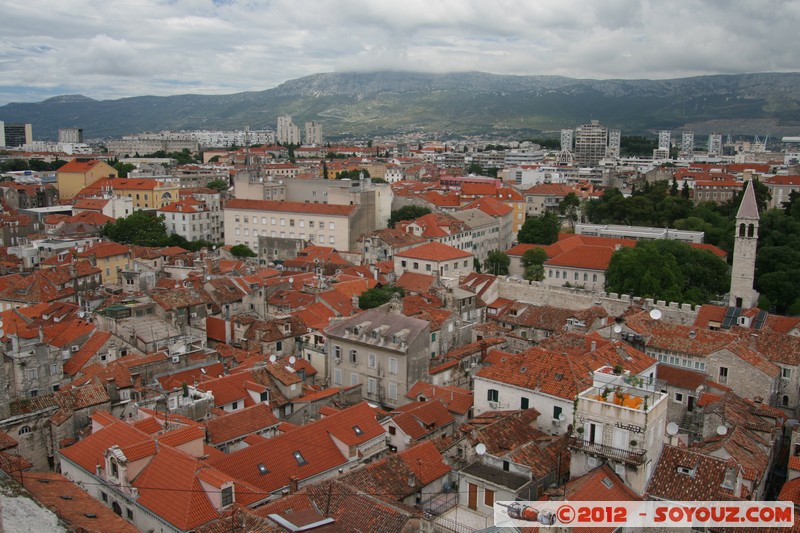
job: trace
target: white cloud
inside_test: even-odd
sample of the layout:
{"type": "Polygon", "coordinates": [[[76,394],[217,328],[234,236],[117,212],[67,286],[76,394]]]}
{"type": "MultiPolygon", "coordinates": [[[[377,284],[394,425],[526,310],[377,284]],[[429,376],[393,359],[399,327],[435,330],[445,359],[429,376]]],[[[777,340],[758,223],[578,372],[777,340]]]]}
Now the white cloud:
{"type": "Polygon", "coordinates": [[[475,70],[503,74],[553,74],[585,78],[664,78],[706,74],[797,70],[795,52],[799,47],[800,2],[777,0],[690,1],[608,0],[601,3],[578,0],[498,0],[491,2],[472,0],[320,0],[310,3],[276,0],[131,0],[124,3],[95,0],[28,0],[3,6],[3,35],[0,42],[0,104],[15,100],[36,101],[49,94],[79,93],[96,98],[113,98],[143,94],[224,93],[271,88],[289,79],[320,72],[387,69],[437,72],[475,70]]]}

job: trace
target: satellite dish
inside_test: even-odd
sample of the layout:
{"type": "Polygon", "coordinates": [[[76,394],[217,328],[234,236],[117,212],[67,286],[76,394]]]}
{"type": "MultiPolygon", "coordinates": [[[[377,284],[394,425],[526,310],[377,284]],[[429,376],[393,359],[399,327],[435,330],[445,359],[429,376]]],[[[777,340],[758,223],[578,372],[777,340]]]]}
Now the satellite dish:
{"type": "Polygon", "coordinates": [[[2,337],[6,334],[5,333],[3,329],[0,329],[0,337],[2,337]]]}
{"type": "Polygon", "coordinates": [[[558,419],[560,422],[564,422],[566,419],[563,413],[561,415],[560,413],[558,419]]]}
{"type": "Polygon", "coordinates": [[[657,309],[652,309],[649,314],[651,319],[656,320],[660,320],[662,316],[662,312],[661,311],[657,309]]]}
{"type": "Polygon", "coordinates": [[[291,356],[289,359],[290,364],[293,365],[296,363],[296,358],[295,356],[291,356]]]}
{"type": "Polygon", "coordinates": [[[620,325],[615,325],[613,328],[614,333],[618,334],[621,333],[622,329],[620,325]]]}
{"type": "Polygon", "coordinates": [[[275,356],[274,354],[269,357],[269,361],[274,364],[275,363],[277,359],[276,354],[275,356]]]}
{"type": "Polygon", "coordinates": [[[84,318],[85,314],[85,312],[81,311],[79,311],[78,314],[79,318],[84,318]]]}
{"type": "Polygon", "coordinates": [[[294,278],[292,277],[290,277],[288,281],[289,281],[290,284],[293,284],[294,282],[294,278]]]}
{"type": "Polygon", "coordinates": [[[667,425],[667,426],[666,430],[668,435],[672,436],[677,434],[679,430],[679,425],[673,422],[672,422],[667,425]]]}
{"type": "Polygon", "coordinates": [[[719,436],[723,436],[727,434],[728,430],[726,426],[722,425],[721,425],[717,427],[716,431],[719,436]]]}
{"type": "Polygon", "coordinates": [[[487,449],[485,445],[486,444],[480,443],[478,444],[477,444],[475,448],[475,452],[479,455],[483,455],[486,453],[487,449]]]}

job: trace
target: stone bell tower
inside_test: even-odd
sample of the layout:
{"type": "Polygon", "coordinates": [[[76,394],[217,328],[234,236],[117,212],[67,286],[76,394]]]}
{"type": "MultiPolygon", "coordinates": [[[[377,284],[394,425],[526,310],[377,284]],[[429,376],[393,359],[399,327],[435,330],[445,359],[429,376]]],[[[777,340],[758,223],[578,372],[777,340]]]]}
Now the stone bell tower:
{"type": "Polygon", "coordinates": [[[744,194],[736,216],[736,229],[732,270],[729,306],[733,307],[748,308],[756,307],[758,300],[758,293],[754,288],[754,277],[758,235],[759,216],[753,182],[749,180],[746,185],[744,194]]]}

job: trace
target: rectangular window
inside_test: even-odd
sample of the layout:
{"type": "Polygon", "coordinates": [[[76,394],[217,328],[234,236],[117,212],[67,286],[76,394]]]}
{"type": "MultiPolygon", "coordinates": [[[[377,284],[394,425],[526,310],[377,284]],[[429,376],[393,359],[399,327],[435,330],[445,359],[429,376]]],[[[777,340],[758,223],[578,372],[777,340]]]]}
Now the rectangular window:
{"type": "Polygon", "coordinates": [[[499,400],[499,391],[495,389],[488,389],[487,397],[487,401],[492,402],[498,402],[499,400]]]}
{"type": "Polygon", "coordinates": [[[351,377],[350,384],[351,386],[358,385],[360,382],[360,375],[356,373],[351,373],[351,377]]]}
{"type": "Polygon", "coordinates": [[[553,419],[555,420],[559,420],[561,415],[562,415],[562,407],[558,406],[554,406],[553,411],[553,419]]]}
{"type": "Polygon", "coordinates": [[[221,493],[222,499],[222,506],[225,507],[231,505],[233,502],[233,487],[227,487],[222,489],[221,493]]]}
{"type": "Polygon", "coordinates": [[[367,389],[368,394],[376,394],[377,390],[377,380],[374,378],[368,378],[367,389]]]}
{"type": "Polygon", "coordinates": [[[267,225],[267,219],[266,217],[262,217],[261,221],[262,225],[267,225]]]}
{"type": "Polygon", "coordinates": [[[389,383],[388,390],[388,398],[391,400],[396,401],[397,399],[397,384],[395,383],[389,383]]]}
{"type": "Polygon", "coordinates": [[[683,403],[683,394],[679,392],[676,392],[674,397],[674,401],[677,403],[683,403]]]}
{"type": "Polygon", "coordinates": [[[353,349],[349,351],[349,359],[350,363],[355,364],[357,364],[357,350],[353,349]]]}
{"type": "Polygon", "coordinates": [[[333,374],[333,381],[334,385],[342,386],[342,373],[341,369],[337,368],[335,368],[333,374]]]}
{"type": "Polygon", "coordinates": [[[50,365],[50,375],[53,376],[58,375],[59,373],[58,364],[54,364],[56,363],[50,365]]]}
{"type": "Polygon", "coordinates": [[[489,489],[484,489],[484,502],[485,506],[489,507],[493,507],[494,503],[494,491],[489,489]]]}
{"type": "Polygon", "coordinates": [[[789,368],[782,368],[782,378],[787,380],[791,378],[791,369],[789,368]]]}
{"type": "Polygon", "coordinates": [[[520,409],[528,409],[529,407],[529,398],[525,397],[522,397],[520,400],[520,409]]]}
{"type": "Polygon", "coordinates": [[[389,361],[389,374],[393,375],[398,373],[398,359],[394,358],[390,358],[389,361]]]}
{"type": "Polygon", "coordinates": [[[368,368],[374,369],[376,366],[376,355],[373,353],[369,353],[368,356],[368,368]]]}
{"type": "Polygon", "coordinates": [[[329,230],[333,231],[334,229],[335,231],[335,226],[334,222],[329,222],[329,230]]]}
{"type": "Polygon", "coordinates": [[[38,369],[34,369],[36,368],[28,370],[28,379],[33,380],[38,378],[38,369]]]}
{"type": "Polygon", "coordinates": [[[725,384],[727,383],[728,373],[728,369],[725,367],[720,367],[719,370],[719,383],[721,384],[725,384]]]}
{"type": "Polygon", "coordinates": [[[285,226],[286,224],[286,219],[282,218],[280,220],[280,224],[281,226],[285,226]]]}

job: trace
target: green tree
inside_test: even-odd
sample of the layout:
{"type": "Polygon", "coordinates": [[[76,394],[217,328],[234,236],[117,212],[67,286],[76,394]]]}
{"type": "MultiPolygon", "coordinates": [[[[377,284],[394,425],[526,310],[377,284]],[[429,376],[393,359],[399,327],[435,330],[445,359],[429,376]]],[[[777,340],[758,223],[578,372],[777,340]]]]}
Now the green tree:
{"type": "Polygon", "coordinates": [[[518,233],[518,242],[522,243],[547,245],[552,244],[558,240],[558,235],[560,228],[560,223],[557,216],[551,211],[547,211],[539,217],[529,217],[525,222],[523,226],[518,233]]]}
{"type": "Polygon", "coordinates": [[[484,271],[489,274],[500,275],[508,275],[510,263],[510,259],[507,254],[499,250],[494,250],[489,252],[488,256],[484,263],[484,271]]]}
{"type": "Polygon", "coordinates": [[[669,240],[641,241],[633,248],[624,248],[614,253],[607,269],[605,287],[606,291],[662,300],[700,304],[707,303],[718,295],[726,293],[729,285],[728,266],[724,261],[707,250],[697,249],[681,242],[669,240]]]}
{"type": "Polygon", "coordinates": [[[376,287],[367,290],[362,293],[359,298],[359,308],[363,310],[374,308],[389,302],[394,294],[398,294],[401,298],[404,294],[403,288],[387,285],[380,287],[376,287]]]}
{"type": "Polygon", "coordinates": [[[369,171],[366,169],[355,169],[353,170],[343,170],[338,173],[336,177],[339,180],[344,179],[359,180],[363,174],[364,179],[370,177],[369,171]]]}
{"type": "Polygon", "coordinates": [[[524,268],[524,277],[526,280],[541,281],[544,279],[544,269],[543,264],[547,259],[547,255],[544,249],[539,247],[527,250],[522,257],[522,265],[524,268]]]}
{"type": "Polygon", "coordinates": [[[219,178],[211,181],[206,184],[206,187],[213,189],[220,193],[228,190],[230,186],[229,182],[224,179],[219,178]]]}
{"type": "Polygon", "coordinates": [[[397,222],[404,220],[413,220],[430,213],[430,209],[426,207],[414,205],[408,205],[400,208],[400,209],[392,211],[388,223],[388,228],[393,228],[397,222]]]}
{"type": "Polygon", "coordinates": [[[124,178],[128,177],[129,173],[134,170],[135,170],[136,166],[131,163],[118,162],[112,166],[117,170],[117,172],[119,177],[124,178]]]}
{"type": "Polygon", "coordinates": [[[581,201],[574,192],[569,192],[561,201],[558,206],[560,214],[564,216],[570,222],[570,227],[574,227],[577,220],[581,201]]]}
{"type": "Polygon", "coordinates": [[[257,254],[245,244],[239,244],[231,247],[230,251],[233,256],[239,258],[243,258],[256,257],[257,254]]]}
{"type": "Polygon", "coordinates": [[[140,210],[134,212],[127,217],[120,218],[113,222],[107,223],[103,229],[103,234],[110,239],[122,244],[131,244],[141,246],[167,246],[169,242],[163,216],[157,217],[140,210]]]}

